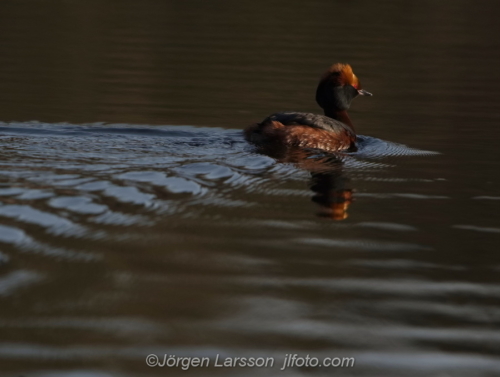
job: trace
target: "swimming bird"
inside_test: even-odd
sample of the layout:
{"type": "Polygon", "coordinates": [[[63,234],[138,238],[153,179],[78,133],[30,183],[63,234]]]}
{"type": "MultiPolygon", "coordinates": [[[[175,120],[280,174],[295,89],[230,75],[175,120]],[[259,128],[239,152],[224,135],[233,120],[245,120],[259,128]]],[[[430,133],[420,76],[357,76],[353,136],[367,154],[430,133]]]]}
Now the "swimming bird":
{"type": "Polygon", "coordinates": [[[349,64],[335,63],[322,75],[316,91],[316,101],[324,111],[324,116],[311,113],[293,112],[283,112],[270,115],[261,122],[248,126],[244,131],[246,139],[250,142],[259,146],[276,147],[292,147],[318,149],[329,152],[350,151],[356,151],[356,132],[347,112],[352,100],[359,95],[366,96],[372,96],[372,94],[364,90],[349,64]]]}

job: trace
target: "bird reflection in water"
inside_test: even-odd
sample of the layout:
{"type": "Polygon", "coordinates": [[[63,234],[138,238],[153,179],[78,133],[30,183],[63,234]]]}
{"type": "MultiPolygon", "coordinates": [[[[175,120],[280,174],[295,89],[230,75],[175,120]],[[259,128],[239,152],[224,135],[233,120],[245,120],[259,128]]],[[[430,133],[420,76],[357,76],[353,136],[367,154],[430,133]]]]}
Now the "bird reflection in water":
{"type": "Polygon", "coordinates": [[[342,174],[342,167],[339,168],[327,173],[312,173],[311,186],[311,190],[315,193],[311,200],[320,205],[318,216],[330,218],[334,220],[345,220],[348,216],[347,211],[353,200],[352,195],[352,189],[346,188],[347,179],[345,175],[342,174]]]}
{"type": "Polygon", "coordinates": [[[344,160],[347,155],[342,153],[332,153],[326,154],[320,151],[286,147],[280,149],[263,147],[259,149],[259,152],[267,155],[282,163],[291,163],[301,169],[311,172],[310,189],[314,194],[311,200],[320,206],[317,216],[337,220],[345,220],[348,216],[348,209],[353,200],[353,191],[349,186],[349,180],[344,168],[344,160]]]}

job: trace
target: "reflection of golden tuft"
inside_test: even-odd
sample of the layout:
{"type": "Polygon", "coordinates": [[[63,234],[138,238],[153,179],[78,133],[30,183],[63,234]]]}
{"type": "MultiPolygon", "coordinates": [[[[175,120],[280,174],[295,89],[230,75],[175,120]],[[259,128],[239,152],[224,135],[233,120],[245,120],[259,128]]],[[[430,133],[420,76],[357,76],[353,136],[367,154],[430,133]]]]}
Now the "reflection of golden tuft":
{"type": "Polygon", "coordinates": [[[333,220],[345,220],[348,216],[347,210],[352,202],[352,190],[348,189],[347,190],[335,191],[331,194],[330,203],[321,203],[321,207],[318,216],[330,218],[333,220]]]}

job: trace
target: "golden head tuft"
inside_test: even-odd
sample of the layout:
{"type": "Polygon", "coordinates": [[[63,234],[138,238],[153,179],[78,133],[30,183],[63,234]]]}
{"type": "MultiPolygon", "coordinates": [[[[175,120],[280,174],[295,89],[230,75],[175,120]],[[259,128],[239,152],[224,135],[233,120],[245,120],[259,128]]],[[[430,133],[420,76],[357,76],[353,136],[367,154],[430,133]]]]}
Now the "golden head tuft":
{"type": "Polygon", "coordinates": [[[329,69],[321,76],[321,81],[326,80],[331,80],[335,82],[339,85],[351,85],[357,89],[359,89],[359,80],[353,72],[352,68],[349,64],[343,63],[336,63],[329,67],[329,69]]]}

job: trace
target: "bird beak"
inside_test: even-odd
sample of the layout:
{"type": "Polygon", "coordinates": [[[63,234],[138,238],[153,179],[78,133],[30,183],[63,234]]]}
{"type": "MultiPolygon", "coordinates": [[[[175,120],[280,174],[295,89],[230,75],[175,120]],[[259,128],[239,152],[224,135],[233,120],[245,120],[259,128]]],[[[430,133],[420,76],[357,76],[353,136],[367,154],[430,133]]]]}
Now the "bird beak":
{"type": "Polygon", "coordinates": [[[373,94],[363,89],[359,89],[361,90],[358,90],[358,94],[360,95],[367,96],[373,96],[373,94]]]}

